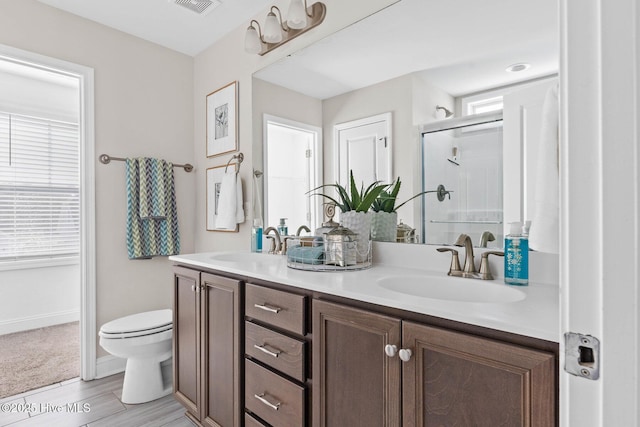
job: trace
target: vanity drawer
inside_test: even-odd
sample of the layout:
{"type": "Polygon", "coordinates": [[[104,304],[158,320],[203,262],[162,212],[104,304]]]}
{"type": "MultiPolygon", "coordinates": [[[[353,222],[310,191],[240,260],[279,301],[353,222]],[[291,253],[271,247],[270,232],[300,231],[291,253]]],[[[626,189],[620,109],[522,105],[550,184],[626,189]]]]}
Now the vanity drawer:
{"type": "Polygon", "coordinates": [[[244,415],[244,422],[245,420],[244,426],[247,427],[265,427],[265,425],[255,418],[246,412],[244,415]]]}
{"type": "Polygon", "coordinates": [[[247,283],[245,293],[245,310],[246,316],[295,333],[301,335],[305,335],[306,331],[305,324],[305,309],[306,297],[304,296],[271,289],[247,283]]]}
{"type": "Polygon", "coordinates": [[[306,342],[292,338],[250,322],[245,322],[245,350],[246,354],[302,382],[306,380],[305,365],[305,352],[306,342]]]}
{"type": "Polygon", "coordinates": [[[305,422],[305,389],[264,368],[249,360],[245,362],[245,407],[259,417],[275,427],[284,426],[303,426],[305,422]]]}

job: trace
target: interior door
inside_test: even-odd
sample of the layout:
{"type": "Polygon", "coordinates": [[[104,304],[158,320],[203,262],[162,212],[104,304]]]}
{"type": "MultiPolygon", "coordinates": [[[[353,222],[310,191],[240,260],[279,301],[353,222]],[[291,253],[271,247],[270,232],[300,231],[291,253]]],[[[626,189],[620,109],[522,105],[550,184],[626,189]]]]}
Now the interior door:
{"type": "Polygon", "coordinates": [[[350,171],[352,171],[358,187],[363,183],[367,186],[375,181],[380,181],[384,183],[390,183],[392,179],[391,113],[383,114],[345,123],[339,124],[334,127],[335,140],[338,146],[336,152],[339,156],[336,160],[338,181],[342,185],[348,185],[350,171]]]}

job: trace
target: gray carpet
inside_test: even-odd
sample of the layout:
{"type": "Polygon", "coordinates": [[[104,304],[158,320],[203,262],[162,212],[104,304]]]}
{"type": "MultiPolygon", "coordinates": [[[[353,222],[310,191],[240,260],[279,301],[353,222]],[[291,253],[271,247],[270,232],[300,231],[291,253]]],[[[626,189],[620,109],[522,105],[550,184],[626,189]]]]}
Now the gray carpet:
{"type": "Polygon", "coordinates": [[[80,367],[79,321],[0,336],[0,398],[11,396],[30,390],[42,387],[79,376],[80,367]]]}

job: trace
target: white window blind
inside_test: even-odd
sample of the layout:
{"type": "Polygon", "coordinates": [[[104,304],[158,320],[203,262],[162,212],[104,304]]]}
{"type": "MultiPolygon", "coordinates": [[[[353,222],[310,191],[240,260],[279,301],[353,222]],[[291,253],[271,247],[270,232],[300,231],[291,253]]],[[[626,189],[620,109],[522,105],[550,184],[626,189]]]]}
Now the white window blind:
{"type": "Polygon", "coordinates": [[[80,217],[79,194],[79,133],[77,124],[55,121],[0,112],[0,261],[52,258],[79,255],[79,233],[80,217]]]}

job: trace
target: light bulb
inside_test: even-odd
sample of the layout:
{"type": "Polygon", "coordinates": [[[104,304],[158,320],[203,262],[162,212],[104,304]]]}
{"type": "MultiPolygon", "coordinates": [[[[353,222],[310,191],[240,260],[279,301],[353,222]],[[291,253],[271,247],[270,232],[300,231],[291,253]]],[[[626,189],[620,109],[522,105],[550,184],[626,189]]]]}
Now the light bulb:
{"type": "Polygon", "coordinates": [[[302,0],[291,0],[287,16],[287,24],[289,28],[296,29],[304,29],[307,25],[307,16],[305,8],[302,0]]]}
{"type": "Polygon", "coordinates": [[[264,38],[265,42],[270,43],[277,43],[281,42],[283,37],[281,28],[279,20],[273,12],[269,12],[265,21],[264,28],[264,38]]]}
{"type": "Polygon", "coordinates": [[[248,53],[257,54],[261,52],[262,48],[262,44],[257,30],[253,26],[249,26],[246,33],[245,38],[245,51],[248,53]]]}

